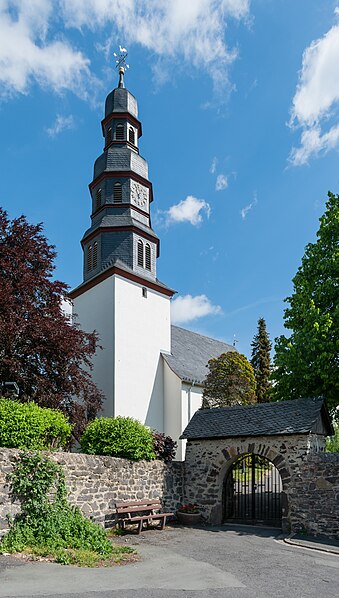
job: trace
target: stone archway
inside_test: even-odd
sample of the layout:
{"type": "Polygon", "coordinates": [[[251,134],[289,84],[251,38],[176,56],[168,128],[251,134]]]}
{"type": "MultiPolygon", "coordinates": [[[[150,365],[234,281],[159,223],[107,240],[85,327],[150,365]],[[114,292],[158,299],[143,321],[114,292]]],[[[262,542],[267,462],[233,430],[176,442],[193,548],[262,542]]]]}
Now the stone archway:
{"type": "Polygon", "coordinates": [[[270,460],[254,453],[249,453],[234,460],[225,477],[223,489],[223,523],[235,523],[281,527],[282,517],[282,481],[278,470],[270,460]]]}
{"type": "Polygon", "coordinates": [[[289,514],[288,497],[291,479],[291,473],[295,463],[302,459],[306,454],[304,437],[274,436],[265,437],[217,439],[189,440],[187,444],[185,466],[185,500],[201,504],[206,520],[211,524],[222,524],[224,517],[224,486],[226,477],[233,464],[239,457],[249,454],[255,454],[268,460],[276,467],[280,475],[282,484],[281,501],[282,516],[281,523],[283,530],[289,530],[289,514]]]}

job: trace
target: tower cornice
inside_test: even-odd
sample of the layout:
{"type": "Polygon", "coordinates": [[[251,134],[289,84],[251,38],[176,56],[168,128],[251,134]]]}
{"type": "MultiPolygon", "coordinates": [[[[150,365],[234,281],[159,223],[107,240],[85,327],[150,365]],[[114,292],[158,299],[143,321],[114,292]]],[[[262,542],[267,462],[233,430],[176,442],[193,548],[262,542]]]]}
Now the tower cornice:
{"type": "Polygon", "coordinates": [[[101,122],[102,130],[104,136],[104,130],[105,126],[111,122],[113,120],[117,120],[126,119],[138,129],[138,137],[140,138],[142,135],[142,125],[140,121],[128,112],[124,111],[125,112],[113,112],[106,116],[101,122]]]}
{"type": "Polygon", "coordinates": [[[156,233],[151,234],[138,227],[134,225],[130,225],[113,227],[105,227],[100,225],[88,234],[84,236],[81,242],[82,248],[87,243],[94,238],[101,232],[107,233],[124,232],[128,231],[133,232],[146,239],[156,244],[157,250],[157,257],[159,257],[159,248],[160,242],[159,238],[154,234],[156,233]]]}
{"type": "Polygon", "coordinates": [[[156,281],[152,281],[134,273],[126,270],[116,265],[107,268],[92,278],[78,286],[69,293],[69,297],[73,300],[111,276],[116,275],[139,284],[143,286],[156,291],[168,297],[172,297],[176,292],[168,287],[156,281]]]}

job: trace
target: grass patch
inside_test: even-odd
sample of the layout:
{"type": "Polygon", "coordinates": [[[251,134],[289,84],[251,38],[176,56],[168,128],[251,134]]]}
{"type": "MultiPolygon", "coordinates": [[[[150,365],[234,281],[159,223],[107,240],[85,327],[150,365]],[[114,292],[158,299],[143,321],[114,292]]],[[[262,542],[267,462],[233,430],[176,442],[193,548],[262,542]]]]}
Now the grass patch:
{"type": "Polygon", "coordinates": [[[52,549],[47,546],[38,546],[26,547],[22,552],[17,554],[27,557],[31,560],[36,561],[49,561],[64,565],[72,565],[80,567],[105,567],[133,562],[138,558],[135,549],[126,546],[113,545],[111,556],[104,558],[94,551],[86,549],[72,549],[68,548],[60,549],[52,549]]]}

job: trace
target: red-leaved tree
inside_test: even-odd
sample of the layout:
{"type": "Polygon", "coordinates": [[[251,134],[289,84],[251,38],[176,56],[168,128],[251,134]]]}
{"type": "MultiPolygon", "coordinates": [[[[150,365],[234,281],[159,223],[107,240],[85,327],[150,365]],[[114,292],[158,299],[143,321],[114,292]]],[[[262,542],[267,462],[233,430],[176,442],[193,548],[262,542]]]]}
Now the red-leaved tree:
{"type": "Polygon", "coordinates": [[[33,400],[41,406],[61,409],[74,424],[74,434],[77,438],[85,424],[94,417],[102,405],[103,397],[93,382],[90,375],[91,359],[98,346],[98,338],[96,333],[86,333],[79,329],[63,311],[62,302],[67,296],[68,286],[64,283],[52,279],[56,254],[54,246],[49,245],[43,233],[41,224],[35,225],[29,224],[24,216],[10,220],[6,212],[0,207],[0,382],[13,381],[17,383],[20,389],[19,400],[24,401],[33,400]]]}

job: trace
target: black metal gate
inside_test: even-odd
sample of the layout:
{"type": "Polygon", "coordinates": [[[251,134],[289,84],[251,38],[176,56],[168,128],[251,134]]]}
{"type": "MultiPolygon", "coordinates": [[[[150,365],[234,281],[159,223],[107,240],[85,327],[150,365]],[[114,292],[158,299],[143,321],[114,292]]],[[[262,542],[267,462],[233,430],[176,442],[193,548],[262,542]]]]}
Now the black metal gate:
{"type": "Polygon", "coordinates": [[[254,454],[248,454],[241,457],[234,462],[226,478],[224,497],[224,517],[225,521],[261,525],[281,526],[282,514],[281,496],[282,490],[282,483],[280,475],[277,469],[269,460],[254,454]]]}

